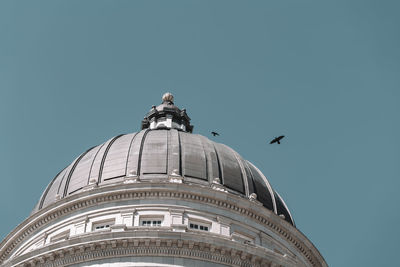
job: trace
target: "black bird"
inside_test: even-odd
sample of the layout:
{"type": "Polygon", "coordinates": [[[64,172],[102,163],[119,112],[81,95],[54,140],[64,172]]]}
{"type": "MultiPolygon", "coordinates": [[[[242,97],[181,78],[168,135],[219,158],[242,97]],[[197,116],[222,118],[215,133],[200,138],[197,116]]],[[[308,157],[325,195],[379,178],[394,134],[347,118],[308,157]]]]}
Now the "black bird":
{"type": "Polygon", "coordinates": [[[218,136],[220,135],[216,132],[212,131],[211,134],[214,136],[218,136]]]}
{"type": "Polygon", "coordinates": [[[285,137],[284,136],[283,134],[282,136],[276,137],[269,143],[272,144],[278,142],[276,143],[280,144],[280,140],[285,137]]]}

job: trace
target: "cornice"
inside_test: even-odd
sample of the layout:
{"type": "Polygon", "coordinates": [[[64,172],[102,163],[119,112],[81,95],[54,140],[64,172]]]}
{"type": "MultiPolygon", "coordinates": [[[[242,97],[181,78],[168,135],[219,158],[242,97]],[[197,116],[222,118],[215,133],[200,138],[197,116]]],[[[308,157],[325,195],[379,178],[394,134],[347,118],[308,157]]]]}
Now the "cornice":
{"type": "Polygon", "coordinates": [[[273,263],[285,266],[298,266],[296,262],[277,253],[260,248],[253,247],[249,248],[241,244],[231,241],[224,240],[214,237],[204,240],[200,239],[196,240],[197,235],[192,233],[177,233],[171,234],[166,232],[164,236],[161,232],[160,236],[151,238],[145,237],[118,237],[118,235],[106,234],[89,235],[75,240],[71,240],[60,242],[53,244],[16,258],[6,264],[6,267],[11,266],[30,267],[34,266],[43,267],[52,267],[63,266],[108,258],[135,256],[136,257],[144,256],[175,257],[194,259],[211,262],[219,263],[231,266],[252,267],[269,266],[273,263]],[[210,240],[214,242],[206,242],[210,240]]]}
{"type": "Polygon", "coordinates": [[[135,187],[124,185],[114,185],[101,187],[65,198],[55,203],[32,215],[11,232],[0,245],[0,265],[17,246],[27,237],[34,232],[53,221],[62,217],[83,209],[96,206],[104,203],[115,202],[133,199],[173,199],[204,203],[202,204],[211,205],[234,212],[265,225],[273,232],[296,248],[309,262],[313,266],[327,266],[319,252],[305,236],[299,231],[288,223],[277,216],[270,211],[244,198],[202,186],[197,186],[185,184],[163,183],[137,183],[135,187]]]}

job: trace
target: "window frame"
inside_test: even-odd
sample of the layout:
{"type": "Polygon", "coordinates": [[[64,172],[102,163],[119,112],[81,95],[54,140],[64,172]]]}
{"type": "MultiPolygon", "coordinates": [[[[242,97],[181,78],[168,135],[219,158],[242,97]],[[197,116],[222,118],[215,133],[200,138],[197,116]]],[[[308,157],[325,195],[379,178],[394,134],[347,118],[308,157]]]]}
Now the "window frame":
{"type": "Polygon", "coordinates": [[[194,220],[189,220],[188,224],[188,228],[191,230],[198,231],[207,232],[211,232],[211,228],[212,224],[210,223],[194,220]],[[202,228],[204,229],[201,229],[202,228]]]}
{"type": "Polygon", "coordinates": [[[151,216],[145,215],[139,217],[139,226],[142,227],[162,227],[163,225],[164,220],[164,216],[151,216]],[[150,224],[143,225],[144,222],[150,222],[150,224]],[[161,223],[158,223],[159,221],[161,223]],[[157,223],[155,223],[156,221],[157,223]]]}
{"type": "Polygon", "coordinates": [[[115,219],[107,219],[109,220],[105,220],[92,222],[92,231],[96,232],[97,231],[106,231],[110,229],[111,227],[111,226],[115,225],[115,219]]]}

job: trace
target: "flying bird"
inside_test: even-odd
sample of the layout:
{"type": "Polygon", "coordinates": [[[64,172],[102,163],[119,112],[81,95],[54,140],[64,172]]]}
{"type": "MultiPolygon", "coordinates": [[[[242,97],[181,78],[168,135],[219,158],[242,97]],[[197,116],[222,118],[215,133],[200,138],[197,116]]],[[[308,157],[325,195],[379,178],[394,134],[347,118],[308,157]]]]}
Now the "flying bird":
{"type": "Polygon", "coordinates": [[[216,132],[212,131],[211,134],[214,136],[218,136],[220,135],[216,132]]]}
{"type": "Polygon", "coordinates": [[[282,136],[276,137],[269,143],[271,144],[276,143],[280,144],[280,140],[285,137],[283,136],[285,135],[280,135],[282,136]]]}

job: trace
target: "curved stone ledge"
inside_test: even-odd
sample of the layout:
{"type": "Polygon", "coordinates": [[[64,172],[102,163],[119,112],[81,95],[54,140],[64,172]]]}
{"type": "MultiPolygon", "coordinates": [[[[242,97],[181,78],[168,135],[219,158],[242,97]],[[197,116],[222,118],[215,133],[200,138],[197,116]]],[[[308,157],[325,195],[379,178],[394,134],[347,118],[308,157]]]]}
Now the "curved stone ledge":
{"type": "Polygon", "coordinates": [[[82,209],[106,203],[115,202],[132,199],[173,199],[191,201],[226,209],[256,221],[265,225],[283,239],[288,241],[293,246],[309,261],[312,266],[327,266],[322,257],[310,241],[299,231],[288,223],[272,212],[248,200],[243,199],[242,197],[215,190],[208,187],[196,185],[164,183],[153,183],[137,183],[134,187],[127,185],[110,185],[98,188],[65,198],[51,205],[29,217],[7,236],[0,246],[3,248],[0,252],[0,264],[6,260],[8,256],[25,238],[56,219],[73,213],[82,209]]]}

